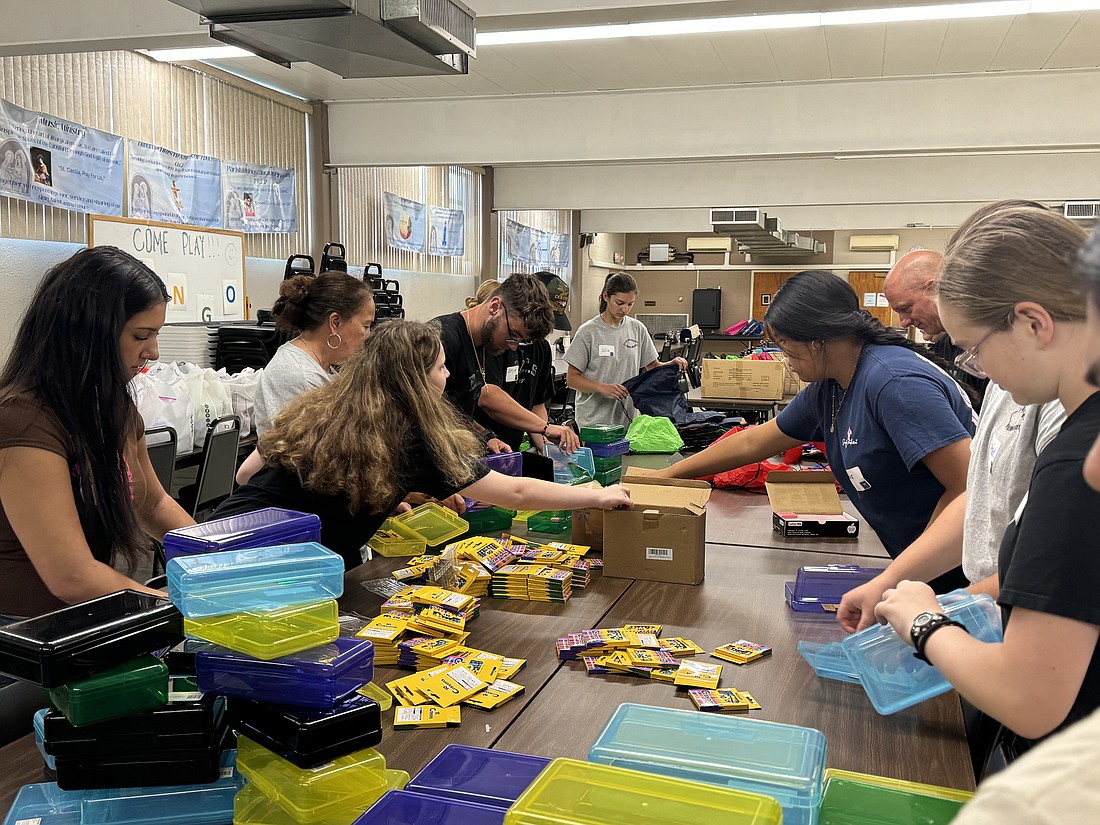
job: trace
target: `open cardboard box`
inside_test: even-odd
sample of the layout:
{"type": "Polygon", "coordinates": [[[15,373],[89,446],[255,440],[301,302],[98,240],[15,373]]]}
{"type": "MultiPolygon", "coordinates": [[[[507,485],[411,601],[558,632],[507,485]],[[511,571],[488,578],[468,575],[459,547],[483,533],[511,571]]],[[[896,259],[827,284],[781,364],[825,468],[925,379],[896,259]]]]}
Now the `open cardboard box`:
{"type": "Polygon", "coordinates": [[[629,490],[635,509],[604,512],[604,576],[697,585],[702,582],[705,574],[706,507],[712,489],[706,481],[657,478],[636,473],[631,467],[621,483],[629,490]]]}
{"type": "Polygon", "coordinates": [[[773,512],[772,522],[774,531],[785,537],[803,537],[856,538],[859,532],[859,521],[843,511],[833,475],[830,471],[781,471],[768,474],[766,489],[773,512]]]}

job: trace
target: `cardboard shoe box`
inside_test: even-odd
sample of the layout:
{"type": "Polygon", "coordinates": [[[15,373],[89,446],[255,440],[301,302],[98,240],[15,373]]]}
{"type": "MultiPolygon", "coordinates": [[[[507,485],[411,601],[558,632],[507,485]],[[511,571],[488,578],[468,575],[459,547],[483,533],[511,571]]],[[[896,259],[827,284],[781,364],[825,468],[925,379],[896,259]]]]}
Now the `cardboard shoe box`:
{"type": "Polygon", "coordinates": [[[778,361],[753,360],[703,359],[702,364],[701,398],[730,398],[750,400],[766,400],[777,401],[783,398],[785,375],[785,365],[778,361]]]}
{"type": "Polygon", "coordinates": [[[780,471],[770,473],[766,482],[766,489],[773,512],[772,521],[774,531],[785,537],[854,538],[859,534],[859,520],[843,511],[833,475],[830,471],[780,471]]]}
{"type": "Polygon", "coordinates": [[[705,573],[706,506],[711,493],[710,485],[703,481],[656,478],[638,475],[628,471],[621,484],[630,491],[635,509],[604,512],[604,576],[696,585],[703,581],[705,573]]]}

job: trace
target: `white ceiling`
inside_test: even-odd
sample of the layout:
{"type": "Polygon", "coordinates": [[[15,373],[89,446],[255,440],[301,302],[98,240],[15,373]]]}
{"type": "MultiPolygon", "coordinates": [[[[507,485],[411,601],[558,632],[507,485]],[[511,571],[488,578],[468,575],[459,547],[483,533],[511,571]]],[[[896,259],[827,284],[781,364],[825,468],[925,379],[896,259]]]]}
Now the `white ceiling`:
{"type": "MultiPolygon", "coordinates": [[[[468,75],[347,80],[310,64],[296,64],[289,69],[256,58],[216,61],[212,65],[307,98],[334,101],[544,94],[718,86],[753,83],[1100,68],[1100,11],[933,22],[915,22],[562,43],[481,47],[468,75]]],[[[76,5],[67,0],[6,0],[15,7],[0,38],[0,54],[94,50],[210,43],[197,16],[165,0],[86,0],[76,5]]],[[[464,0],[477,13],[479,30],[493,30],[662,19],[927,4],[928,0],[762,0],[707,2],[696,0],[636,0],[632,4],[554,0],[464,0]]]]}

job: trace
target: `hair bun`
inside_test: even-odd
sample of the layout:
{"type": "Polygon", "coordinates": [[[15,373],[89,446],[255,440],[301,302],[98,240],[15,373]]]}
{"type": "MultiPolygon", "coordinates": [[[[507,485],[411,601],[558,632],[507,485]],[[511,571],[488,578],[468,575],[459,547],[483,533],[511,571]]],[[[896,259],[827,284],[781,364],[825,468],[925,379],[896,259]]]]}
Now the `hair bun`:
{"type": "Polygon", "coordinates": [[[315,279],[313,275],[297,275],[289,279],[285,280],[281,283],[279,292],[281,297],[292,303],[299,304],[303,303],[308,300],[311,287],[315,279]]]}

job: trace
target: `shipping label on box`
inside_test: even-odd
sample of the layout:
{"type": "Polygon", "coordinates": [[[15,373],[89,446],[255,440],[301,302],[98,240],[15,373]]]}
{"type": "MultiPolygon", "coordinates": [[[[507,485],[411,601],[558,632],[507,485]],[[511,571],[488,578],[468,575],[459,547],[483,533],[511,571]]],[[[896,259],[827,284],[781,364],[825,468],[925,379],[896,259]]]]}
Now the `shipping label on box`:
{"type": "Polygon", "coordinates": [[[777,401],[783,398],[786,367],[782,362],[746,359],[733,360],[723,359],[703,359],[702,364],[702,375],[701,398],[732,398],[750,400],[770,400],[777,401]]]}
{"type": "Polygon", "coordinates": [[[843,511],[832,473],[827,471],[782,471],[769,474],[766,484],[766,489],[773,512],[772,521],[774,531],[785,537],[856,538],[859,532],[859,520],[843,511]]]}
{"type": "Polygon", "coordinates": [[[604,575],[645,580],[699,585],[705,574],[706,505],[711,493],[710,485],[702,481],[644,477],[628,472],[622,483],[631,493],[635,509],[627,511],[608,511],[604,513],[604,575]]]}

